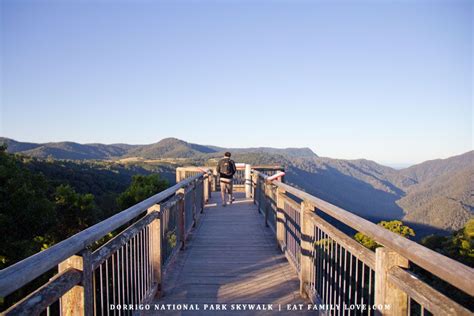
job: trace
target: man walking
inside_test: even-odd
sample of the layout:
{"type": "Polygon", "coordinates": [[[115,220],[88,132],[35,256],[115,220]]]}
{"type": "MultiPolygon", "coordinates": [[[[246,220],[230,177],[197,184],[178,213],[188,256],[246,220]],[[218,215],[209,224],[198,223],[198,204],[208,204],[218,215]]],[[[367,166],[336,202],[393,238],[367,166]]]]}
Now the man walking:
{"type": "Polygon", "coordinates": [[[229,204],[232,204],[233,198],[233,177],[236,171],[236,167],[234,161],[230,159],[231,155],[231,152],[226,152],[223,157],[218,163],[216,170],[220,177],[220,188],[221,192],[222,206],[225,207],[226,205],[226,191],[229,195],[229,204]]]}

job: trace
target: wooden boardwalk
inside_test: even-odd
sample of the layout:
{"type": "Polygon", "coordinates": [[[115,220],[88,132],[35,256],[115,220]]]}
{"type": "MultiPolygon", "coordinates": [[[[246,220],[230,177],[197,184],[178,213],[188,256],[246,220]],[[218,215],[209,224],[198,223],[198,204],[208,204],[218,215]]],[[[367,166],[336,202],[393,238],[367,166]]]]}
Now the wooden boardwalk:
{"type": "Polygon", "coordinates": [[[214,313],[208,310],[203,310],[205,304],[226,304],[227,311],[215,312],[220,315],[231,313],[235,315],[288,314],[296,313],[287,311],[287,304],[304,304],[305,309],[309,302],[302,299],[299,293],[299,282],[297,274],[277,247],[274,235],[270,228],[265,227],[263,218],[251,200],[246,200],[242,194],[236,194],[237,200],[232,204],[222,208],[215,192],[213,198],[206,206],[203,216],[187,244],[186,249],[179,254],[176,260],[164,275],[164,296],[153,304],[198,304],[201,310],[193,312],[166,312],[166,314],[190,314],[201,315],[214,313]],[[273,311],[231,311],[232,303],[236,309],[239,304],[271,304],[273,311]]]}

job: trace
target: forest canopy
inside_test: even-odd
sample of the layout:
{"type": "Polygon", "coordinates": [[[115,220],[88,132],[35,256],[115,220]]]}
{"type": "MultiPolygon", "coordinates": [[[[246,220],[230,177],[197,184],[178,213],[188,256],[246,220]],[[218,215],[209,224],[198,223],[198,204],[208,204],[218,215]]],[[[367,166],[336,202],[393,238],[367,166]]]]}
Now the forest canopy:
{"type": "Polygon", "coordinates": [[[0,233],[3,237],[3,243],[0,249],[0,270],[38,252],[87,228],[119,211],[167,188],[169,183],[159,175],[139,167],[133,166],[126,167],[97,162],[79,162],[36,159],[7,153],[4,145],[0,150],[0,233]]]}

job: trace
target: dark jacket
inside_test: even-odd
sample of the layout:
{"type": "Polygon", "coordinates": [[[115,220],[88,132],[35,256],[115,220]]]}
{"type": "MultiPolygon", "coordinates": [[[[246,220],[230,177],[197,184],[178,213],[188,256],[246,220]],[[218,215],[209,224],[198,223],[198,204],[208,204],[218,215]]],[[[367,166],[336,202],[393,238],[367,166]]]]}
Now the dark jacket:
{"type": "Polygon", "coordinates": [[[220,176],[221,178],[232,179],[234,174],[235,174],[236,170],[235,162],[229,158],[228,159],[227,157],[222,159],[218,162],[216,171],[220,176]],[[225,166],[226,163],[230,164],[231,174],[232,175],[228,175],[221,173],[222,170],[227,169],[225,166]]]}

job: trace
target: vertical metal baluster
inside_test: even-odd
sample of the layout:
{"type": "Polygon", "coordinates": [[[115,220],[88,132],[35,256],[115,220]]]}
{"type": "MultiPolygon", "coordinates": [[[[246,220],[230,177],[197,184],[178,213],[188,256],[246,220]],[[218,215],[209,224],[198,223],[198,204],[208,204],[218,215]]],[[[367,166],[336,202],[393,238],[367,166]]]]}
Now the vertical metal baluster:
{"type": "MultiPolygon", "coordinates": [[[[119,248],[116,253],[117,255],[117,304],[120,305],[121,305],[121,285],[123,284],[123,280],[121,278],[121,273],[122,267],[120,263],[121,256],[120,254],[121,248],[119,248]]],[[[119,310],[117,315],[121,315],[121,310],[119,310]]]]}
{"type": "Polygon", "coordinates": [[[314,237],[312,246],[313,252],[313,263],[312,268],[314,272],[313,278],[312,279],[313,285],[312,289],[316,294],[316,289],[317,271],[316,272],[317,264],[317,254],[315,242],[316,241],[317,233],[318,229],[317,226],[314,226],[314,237]]]}
{"type": "Polygon", "coordinates": [[[110,315],[110,310],[109,293],[109,285],[108,262],[109,258],[107,258],[104,263],[105,265],[105,278],[106,296],[106,305],[107,315],[110,315]]]}
{"type": "Polygon", "coordinates": [[[325,301],[324,299],[325,304],[329,304],[329,295],[330,291],[329,287],[330,277],[330,246],[329,237],[325,232],[325,251],[326,267],[325,275],[326,279],[325,286],[326,286],[325,291],[325,301]]]}
{"type": "Polygon", "coordinates": [[[425,312],[425,310],[423,306],[423,305],[420,304],[420,315],[423,316],[424,316],[425,312]]]}
{"type": "Polygon", "coordinates": [[[357,303],[358,297],[361,295],[358,295],[359,285],[359,277],[358,279],[359,271],[358,273],[359,260],[356,256],[355,259],[356,259],[355,264],[356,262],[355,269],[355,283],[354,287],[355,291],[354,296],[354,303],[357,304],[358,302],[357,303]]]}
{"type": "MultiPolygon", "coordinates": [[[[348,250],[344,248],[344,256],[343,275],[344,273],[343,282],[343,298],[342,307],[346,307],[346,301],[347,301],[346,297],[347,291],[347,254],[348,250]]],[[[343,316],[345,315],[345,309],[343,308],[342,313],[343,316]]]]}
{"type": "Polygon", "coordinates": [[[338,311],[338,315],[341,315],[342,311],[342,295],[343,291],[342,284],[342,269],[343,259],[342,254],[343,248],[340,244],[339,247],[339,260],[338,265],[339,269],[338,278],[338,304],[339,308],[338,311]]]}
{"type": "Polygon", "coordinates": [[[321,228],[318,227],[319,231],[318,236],[318,250],[319,256],[318,269],[319,273],[318,280],[318,294],[321,298],[322,296],[323,290],[323,254],[321,246],[322,235],[322,231],[321,228]]]}
{"type": "Polygon", "coordinates": [[[104,264],[100,264],[99,268],[100,282],[100,291],[101,309],[101,313],[99,314],[103,315],[104,311],[104,305],[103,288],[103,280],[102,265],[104,264]]]}
{"type": "MultiPolygon", "coordinates": [[[[116,256],[114,252],[111,256],[111,260],[112,284],[112,305],[116,305],[116,300],[115,302],[116,294],[116,290],[115,283],[116,285],[115,278],[115,264],[116,256]]],[[[114,315],[116,314],[116,310],[115,308],[113,313],[114,315]]]]}
{"type": "MultiPolygon", "coordinates": [[[[313,289],[314,277],[314,253],[313,246],[311,247],[312,251],[311,259],[310,274],[310,288],[313,289]]],[[[313,226],[313,237],[314,235],[314,231],[315,231],[313,226]]]]}
{"type": "Polygon", "coordinates": [[[362,260],[361,262],[362,266],[361,283],[361,305],[365,304],[364,303],[365,289],[365,264],[362,260]]]}
{"type": "Polygon", "coordinates": [[[92,285],[93,291],[93,307],[94,315],[97,314],[97,295],[96,278],[96,270],[93,270],[92,273],[92,279],[93,287],[92,285]]]}
{"type": "MultiPolygon", "coordinates": [[[[333,301],[334,283],[333,285],[334,279],[334,264],[335,260],[334,255],[334,243],[333,239],[329,236],[330,244],[330,259],[329,263],[330,263],[329,269],[330,267],[329,286],[329,307],[331,308],[333,301]]],[[[330,316],[331,314],[332,316],[333,312],[330,308],[330,316]]]]}
{"type": "Polygon", "coordinates": [[[322,231],[321,235],[320,246],[322,258],[321,259],[322,263],[321,268],[322,273],[321,286],[321,299],[322,303],[324,303],[326,284],[326,253],[325,244],[326,242],[325,237],[325,233],[322,231]]]}
{"type": "MultiPolygon", "coordinates": [[[[339,265],[340,257],[339,259],[340,246],[335,240],[334,242],[335,244],[334,249],[335,253],[334,258],[335,256],[334,267],[334,271],[335,271],[334,275],[334,279],[333,283],[334,287],[334,295],[333,302],[335,306],[337,306],[339,289],[338,285],[339,265]]],[[[334,311],[335,316],[336,315],[338,311],[337,307],[334,311]]]]}
{"type": "MultiPolygon", "coordinates": [[[[372,294],[372,271],[370,267],[369,266],[369,271],[368,269],[369,275],[369,280],[368,297],[368,303],[369,305],[373,305],[372,294]]],[[[370,316],[372,313],[372,311],[369,307],[368,315],[370,316]]]]}
{"type": "MultiPolygon", "coordinates": [[[[334,241],[334,253],[335,251],[334,258],[335,258],[334,263],[334,276],[333,283],[334,289],[333,296],[334,294],[333,300],[333,304],[337,306],[338,290],[337,282],[339,271],[338,273],[338,268],[339,260],[340,260],[338,255],[339,253],[338,248],[339,250],[339,245],[338,243],[334,241]]],[[[336,314],[337,310],[338,309],[334,310],[334,314],[336,314]]]]}
{"type": "Polygon", "coordinates": [[[135,296],[136,304],[140,304],[139,297],[139,262],[138,243],[138,234],[136,234],[134,240],[134,255],[135,257],[134,262],[135,266],[134,268],[135,288],[135,296]]]}
{"type": "Polygon", "coordinates": [[[135,287],[134,268],[134,238],[136,237],[134,237],[130,239],[130,250],[129,248],[130,256],[129,261],[130,267],[130,272],[129,270],[130,276],[130,303],[132,304],[136,303],[135,298],[135,287]]]}
{"type": "Polygon", "coordinates": [[[126,247],[126,244],[120,248],[121,256],[121,269],[122,281],[121,283],[122,287],[122,291],[121,293],[122,297],[121,302],[122,304],[126,304],[125,299],[125,285],[126,281],[125,276],[125,268],[126,270],[124,256],[125,251],[124,247],[126,247]]]}
{"type": "Polygon", "coordinates": [[[148,247],[148,226],[146,226],[144,230],[144,259],[145,257],[144,264],[144,280],[145,292],[145,296],[147,296],[149,290],[148,275],[148,247]]]}
{"type": "Polygon", "coordinates": [[[140,305],[141,301],[141,255],[140,251],[141,245],[141,241],[140,232],[138,232],[136,236],[137,238],[136,246],[137,258],[137,301],[140,305]]]}
{"type": "Polygon", "coordinates": [[[140,250],[141,246],[141,241],[140,232],[138,232],[136,236],[137,236],[137,243],[136,247],[137,255],[137,301],[140,305],[141,301],[141,254],[140,250]]]}
{"type": "MultiPolygon", "coordinates": [[[[348,298],[348,303],[346,304],[351,305],[352,303],[352,282],[353,284],[352,275],[352,264],[353,258],[352,253],[349,253],[350,257],[349,258],[349,281],[348,298]]],[[[348,313],[348,315],[351,315],[351,311],[349,308],[348,313]]]]}
{"type": "Polygon", "coordinates": [[[141,301],[142,303],[145,296],[145,289],[146,291],[145,284],[145,262],[144,243],[144,231],[145,233],[144,227],[141,231],[141,245],[140,249],[141,253],[141,281],[142,293],[142,297],[141,301]]]}
{"type": "Polygon", "coordinates": [[[408,314],[408,316],[411,316],[411,297],[408,296],[407,298],[408,302],[407,310],[408,314]]]}
{"type": "Polygon", "coordinates": [[[130,250],[131,255],[130,258],[131,270],[130,272],[132,276],[132,300],[133,304],[138,304],[137,293],[137,254],[136,252],[137,248],[136,244],[137,240],[135,234],[132,239],[130,245],[132,247],[130,250]]]}
{"type": "Polygon", "coordinates": [[[319,246],[320,252],[320,258],[321,264],[320,262],[321,277],[320,284],[321,290],[320,294],[321,298],[324,296],[325,284],[325,246],[324,233],[322,229],[320,227],[320,242],[319,246]]]}
{"type": "Polygon", "coordinates": [[[130,296],[131,290],[131,283],[130,264],[131,263],[130,256],[130,246],[131,240],[128,240],[126,244],[126,249],[125,247],[126,255],[125,259],[126,263],[126,279],[127,283],[126,290],[127,288],[126,297],[126,302],[123,303],[130,304],[132,303],[131,294],[130,296]]]}
{"type": "MultiPolygon", "coordinates": [[[[331,258],[331,292],[330,297],[331,295],[331,300],[329,301],[330,307],[334,306],[334,301],[336,290],[336,285],[335,281],[336,273],[337,251],[337,245],[335,241],[331,237],[331,253],[332,251],[331,258]]],[[[330,314],[334,316],[334,311],[331,309],[330,314]]]]}

